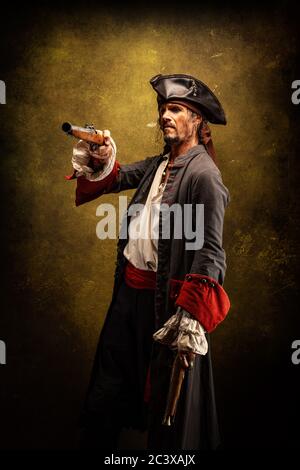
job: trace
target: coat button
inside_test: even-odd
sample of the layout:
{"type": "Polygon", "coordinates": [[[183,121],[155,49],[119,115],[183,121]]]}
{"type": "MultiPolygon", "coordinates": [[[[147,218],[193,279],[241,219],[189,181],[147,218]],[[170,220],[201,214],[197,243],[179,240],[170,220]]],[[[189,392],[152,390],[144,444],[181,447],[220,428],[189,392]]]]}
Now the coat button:
{"type": "Polygon", "coordinates": [[[209,284],[210,287],[214,287],[216,285],[213,283],[209,283],[209,284]]]}
{"type": "Polygon", "coordinates": [[[193,280],[192,279],[192,277],[193,276],[190,275],[186,276],[186,280],[189,281],[193,280]]]}
{"type": "Polygon", "coordinates": [[[203,279],[201,279],[202,284],[203,283],[207,283],[207,281],[204,277],[203,279]]]}

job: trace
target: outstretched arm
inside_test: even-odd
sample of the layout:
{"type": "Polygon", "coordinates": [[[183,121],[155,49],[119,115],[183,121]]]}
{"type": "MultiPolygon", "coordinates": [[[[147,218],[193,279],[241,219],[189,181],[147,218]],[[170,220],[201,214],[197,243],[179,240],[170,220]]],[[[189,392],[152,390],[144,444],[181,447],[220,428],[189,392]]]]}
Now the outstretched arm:
{"type": "Polygon", "coordinates": [[[129,164],[120,164],[116,159],[116,145],[107,129],[104,133],[105,140],[103,145],[95,152],[91,152],[88,144],[80,140],[73,150],[72,164],[74,170],[71,176],[66,177],[66,179],[77,179],[76,196],[75,202],[77,206],[93,200],[106,193],[115,193],[124,190],[137,188],[148,168],[156,157],[149,157],[143,160],[129,164]]]}

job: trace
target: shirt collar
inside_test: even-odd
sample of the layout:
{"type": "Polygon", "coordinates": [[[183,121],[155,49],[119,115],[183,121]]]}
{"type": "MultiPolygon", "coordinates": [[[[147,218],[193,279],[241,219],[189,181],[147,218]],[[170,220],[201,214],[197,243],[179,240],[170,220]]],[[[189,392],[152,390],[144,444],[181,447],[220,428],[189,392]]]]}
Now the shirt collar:
{"type": "Polygon", "coordinates": [[[205,146],[201,144],[199,144],[189,149],[189,151],[187,153],[177,156],[174,162],[173,167],[183,166],[191,158],[197,155],[205,152],[205,146]]]}

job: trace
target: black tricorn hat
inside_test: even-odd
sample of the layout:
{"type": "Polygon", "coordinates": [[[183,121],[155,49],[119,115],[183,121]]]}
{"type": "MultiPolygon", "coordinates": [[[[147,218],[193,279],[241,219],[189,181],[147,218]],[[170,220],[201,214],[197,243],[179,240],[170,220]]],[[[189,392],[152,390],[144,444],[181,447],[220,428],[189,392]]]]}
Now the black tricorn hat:
{"type": "Polygon", "coordinates": [[[180,74],[164,75],[158,74],[149,81],[153,88],[157,93],[158,106],[168,101],[173,101],[182,102],[190,105],[201,113],[206,120],[215,124],[226,124],[226,120],[225,113],[219,100],[209,88],[201,81],[189,75],[180,74]]]}

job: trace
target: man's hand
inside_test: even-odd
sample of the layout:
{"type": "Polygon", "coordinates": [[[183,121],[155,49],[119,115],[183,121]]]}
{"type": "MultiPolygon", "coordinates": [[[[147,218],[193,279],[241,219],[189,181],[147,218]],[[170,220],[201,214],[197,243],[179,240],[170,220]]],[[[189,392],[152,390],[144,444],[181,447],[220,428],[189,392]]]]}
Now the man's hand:
{"type": "Polygon", "coordinates": [[[195,356],[196,354],[192,352],[184,351],[180,351],[179,349],[178,353],[181,364],[181,366],[185,369],[192,369],[194,364],[195,356]]]}
{"type": "Polygon", "coordinates": [[[105,130],[103,131],[104,141],[104,145],[100,146],[96,151],[93,151],[89,150],[89,155],[94,158],[97,159],[99,163],[106,163],[107,160],[112,156],[113,148],[110,137],[110,132],[109,130],[105,130]]]}

